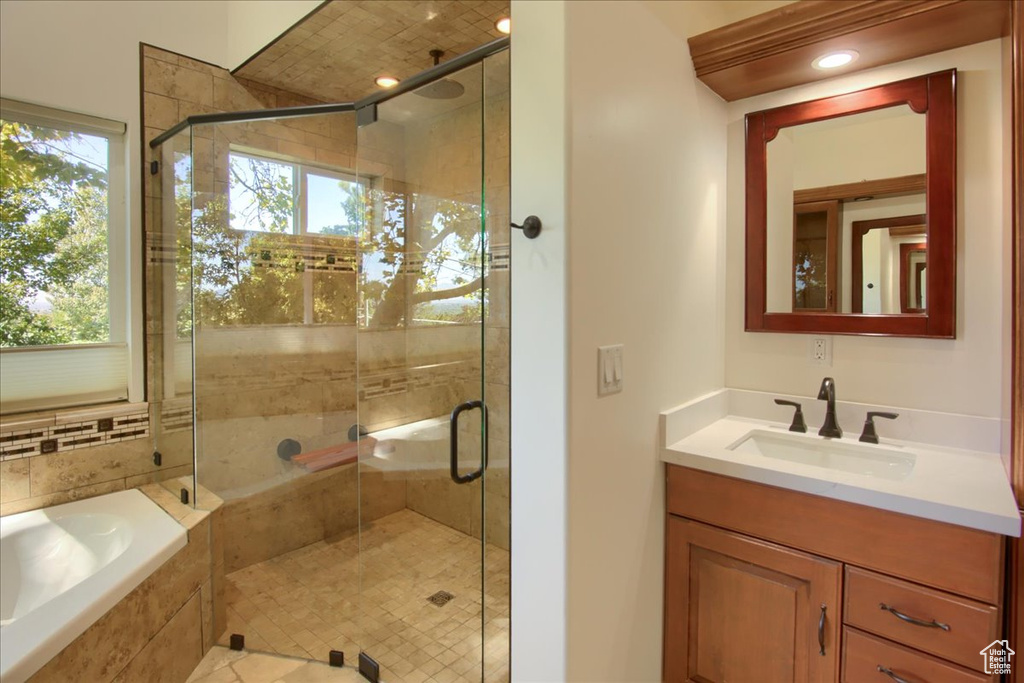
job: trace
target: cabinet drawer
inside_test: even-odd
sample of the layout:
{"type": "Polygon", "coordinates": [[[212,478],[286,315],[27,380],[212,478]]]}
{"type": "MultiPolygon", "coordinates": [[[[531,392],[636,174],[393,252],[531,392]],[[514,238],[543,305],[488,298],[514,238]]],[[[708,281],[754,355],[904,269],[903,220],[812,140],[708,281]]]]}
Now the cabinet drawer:
{"type": "Polygon", "coordinates": [[[970,671],[923,653],[911,650],[845,626],[843,634],[842,679],[843,683],[895,683],[900,680],[916,683],[978,683],[995,681],[995,677],[988,676],[974,671],[970,671]],[[892,675],[882,671],[880,667],[889,670],[892,675]]]}
{"type": "Polygon", "coordinates": [[[983,663],[979,651],[986,645],[999,637],[999,613],[997,608],[964,598],[853,567],[846,567],[844,623],[952,661],[973,669],[979,669],[983,663]],[[886,609],[882,605],[900,613],[904,619],[886,609]]]}

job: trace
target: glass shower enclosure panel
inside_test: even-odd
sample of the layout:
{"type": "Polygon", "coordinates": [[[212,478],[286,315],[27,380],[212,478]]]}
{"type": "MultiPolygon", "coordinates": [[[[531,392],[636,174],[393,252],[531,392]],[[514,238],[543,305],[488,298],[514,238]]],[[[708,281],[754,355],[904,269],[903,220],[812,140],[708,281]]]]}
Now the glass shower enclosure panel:
{"type": "Polygon", "coordinates": [[[484,338],[489,295],[485,274],[488,243],[484,215],[484,65],[479,63],[359,112],[357,175],[366,189],[360,259],[357,409],[363,455],[359,464],[362,651],[380,665],[382,680],[484,680],[484,579],[488,406],[484,376],[484,338]]]}
{"type": "Polygon", "coordinates": [[[355,175],[355,119],[351,112],[194,125],[192,129],[192,200],[191,259],[197,502],[219,504],[226,589],[222,597],[226,622],[223,645],[233,632],[245,636],[245,648],[325,661],[331,650],[355,652],[358,584],[358,503],[356,407],[356,269],[358,221],[363,189],[355,175]]]}
{"type": "Polygon", "coordinates": [[[470,65],[358,110],[353,103],[219,115],[188,121],[156,142],[148,187],[150,349],[155,442],[170,491],[210,514],[212,556],[210,582],[204,584],[204,630],[222,646],[243,640],[245,649],[322,661],[343,659],[388,682],[435,680],[509,681],[509,206],[508,53],[499,49],[470,65]]]}
{"type": "Polygon", "coordinates": [[[147,310],[151,312],[147,332],[152,390],[151,397],[155,456],[161,469],[161,479],[164,486],[178,496],[182,487],[192,491],[195,487],[193,413],[191,236],[192,196],[192,140],[190,130],[186,129],[167,140],[153,152],[153,159],[163,171],[148,177],[147,203],[150,208],[149,244],[147,310]]]}

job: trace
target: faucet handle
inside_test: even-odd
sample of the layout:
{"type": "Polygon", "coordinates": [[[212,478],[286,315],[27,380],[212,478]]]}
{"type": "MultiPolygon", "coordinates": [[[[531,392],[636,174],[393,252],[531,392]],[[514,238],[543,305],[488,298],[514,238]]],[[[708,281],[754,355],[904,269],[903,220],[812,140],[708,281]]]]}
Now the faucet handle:
{"type": "Polygon", "coordinates": [[[806,433],[807,429],[802,411],[802,407],[800,403],[793,401],[779,399],[775,399],[775,404],[794,407],[795,409],[793,420],[789,428],[789,431],[806,433]]]}
{"type": "Polygon", "coordinates": [[[883,418],[893,420],[898,418],[898,413],[875,411],[868,411],[861,436],[858,441],[875,444],[879,444],[879,440],[874,422],[875,417],[883,418]]]}

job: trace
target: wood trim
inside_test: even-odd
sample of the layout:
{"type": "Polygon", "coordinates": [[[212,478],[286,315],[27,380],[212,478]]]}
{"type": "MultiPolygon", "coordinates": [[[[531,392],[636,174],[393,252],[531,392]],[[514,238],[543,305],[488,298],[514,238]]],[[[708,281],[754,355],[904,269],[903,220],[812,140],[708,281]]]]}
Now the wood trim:
{"type": "Polygon", "coordinates": [[[862,313],[863,306],[863,236],[870,230],[888,228],[891,236],[907,236],[921,234],[926,234],[926,214],[921,214],[896,217],[858,221],[851,222],[851,309],[853,313],[862,313]]]}
{"type": "Polygon", "coordinates": [[[956,115],[955,70],[948,70],[833,97],[753,113],[746,115],[746,315],[746,332],[782,332],[956,338],[956,115]],[[928,310],[921,314],[770,313],[766,311],[766,290],[767,144],[782,127],[906,103],[926,114],[927,152],[926,203],[929,249],[928,310]]]}
{"type": "Polygon", "coordinates": [[[875,180],[867,180],[854,183],[803,189],[794,191],[794,203],[835,200],[842,201],[850,201],[863,197],[894,196],[921,194],[926,192],[926,174],[909,175],[875,180]]]}
{"type": "MultiPolygon", "coordinates": [[[[1012,251],[1011,284],[1012,317],[1011,330],[1011,455],[1012,480],[1020,507],[1024,510],[1024,309],[1024,211],[1024,2],[1017,0],[1011,3],[1011,152],[1011,229],[1012,251]]],[[[1008,633],[1014,649],[1019,655],[1009,680],[1016,683],[1024,683],[1024,667],[1020,666],[1024,658],[1024,562],[1024,539],[1018,538],[1011,542],[1010,588],[1007,612],[1009,616],[1008,633]]]]}
{"type": "MultiPolygon", "coordinates": [[[[1024,541],[1020,538],[1008,539],[1009,552],[1007,601],[1006,605],[1007,623],[1007,636],[1011,644],[1011,649],[1018,653],[1024,652],[1024,541]]],[[[1016,660],[1007,683],[1024,683],[1024,669],[1018,663],[1021,659],[1016,660]]]]}
{"type": "Polygon", "coordinates": [[[667,464],[667,509],[670,513],[746,534],[835,560],[849,563],[995,605],[1001,603],[1005,542],[1000,535],[724,476],[667,464]]]}
{"type": "Polygon", "coordinates": [[[911,255],[916,252],[923,252],[927,254],[927,243],[905,243],[900,245],[900,305],[901,313],[920,313],[925,312],[920,308],[912,306],[909,298],[910,262],[911,255]]]}
{"type": "Polygon", "coordinates": [[[992,39],[1006,34],[1008,29],[1008,3],[1004,0],[804,0],[689,38],[688,43],[697,77],[728,101],[825,79],[834,74],[811,67],[813,59],[828,50],[853,49],[860,53],[859,59],[842,73],[850,73],[992,39]]]}
{"type": "Polygon", "coordinates": [[[916,217],[921,221],[916,225],[910,225],[903,227],[891,227],[889,231],[890,236],[895,237],[921,236],[922,237],[926,236],[925,216],[922,214],[916,217]]]}
{"type": "MultiPolygon", "coordinates": [[[[1015,0],[1012,5],[1011,78],[1012,210],[1012,255],[1011,278],[1012,323],[1011,356],[1011,436],[1012,478],[1019,506],[1024,509],[1024,2],[1015,0]]],[[[1024,674],[1017,677],[1024,682],[1024,674]]]]}
{"type": "Polygon", "coordinates": [[[767,165],[767,148],[764,142],[765,118],[764,111],[745,116],[746,140],[746,158],[745,171],[746,181],[745,204],[746,219],[745,238],[745,271],[746,285],[745,330],[761,330],[765,327],[766,296],[766,274],[767,240],[766,229],[752,230],[753,225],[767,226],[767,165]]]}

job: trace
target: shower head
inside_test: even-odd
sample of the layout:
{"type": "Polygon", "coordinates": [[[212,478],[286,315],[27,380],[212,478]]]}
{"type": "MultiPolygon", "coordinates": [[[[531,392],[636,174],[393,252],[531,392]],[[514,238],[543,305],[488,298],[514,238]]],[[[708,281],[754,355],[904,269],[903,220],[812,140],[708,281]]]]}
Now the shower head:
{"type": "MultiPolygon", "coordinates": [[[[463,95],[465,88],[460,82],[445,78],[428,84],[414,91],[418,95],[425,98],[442,100],[455,99],[463,95]]],[[[444,51],[439,49],[430,50],[430,55],[435,66],[439,64],[444,51]]]]}

